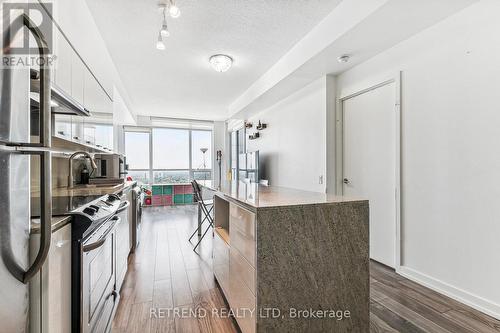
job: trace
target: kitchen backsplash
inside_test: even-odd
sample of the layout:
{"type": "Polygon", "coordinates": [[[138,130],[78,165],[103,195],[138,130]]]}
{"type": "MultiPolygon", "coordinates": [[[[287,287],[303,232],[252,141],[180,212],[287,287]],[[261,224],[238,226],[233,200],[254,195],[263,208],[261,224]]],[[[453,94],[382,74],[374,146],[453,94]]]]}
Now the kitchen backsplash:
{"type": "MultiPolygon", "coordinates": [[[[52,188],[63,188],[68,186],[68,180],[69,174],[68,169],[69,165],[69,161],[68,157],[58,156],[52,157],[52,188]]],[[[40,189],[40,180],[39,178],[40,162],[38,157],[31,157],[31,192],[38,192],[40,189]]],[[[84,165],[87,165],[88,170],[91,170],[90,166],[90,162],[86,159],[82,158],[78,158],[73,161],[73,174],[75,182],[78,183],[80,182],[80,175],[84,165]]]]}

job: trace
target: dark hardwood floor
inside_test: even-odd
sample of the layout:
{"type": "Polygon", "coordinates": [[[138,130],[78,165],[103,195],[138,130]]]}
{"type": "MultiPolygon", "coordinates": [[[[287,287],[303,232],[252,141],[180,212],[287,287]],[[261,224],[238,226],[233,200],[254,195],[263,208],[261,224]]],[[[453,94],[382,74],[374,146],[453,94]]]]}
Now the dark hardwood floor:
{"type": "MultiPolygon", "coordinates": [[[[130,263],[125,282],[121,291],[121,300],[113,324],[113,332],[119,333],[146,332],[211,332],[220,333],[237,331],[231,319],[208,315],[200,319],[184,315],[179,311],[196,311],[209,314],[215,309],[220,313],[225,307],[221,293],[215,285],[211,267],[211,239],[207,236],[200,246],[199,256],[192,251],[193,246],[187,240],[190,233],[195,229],[197,215],[196,206],[179,206],[175,207],[157,207],[144,209],[141,243],[135,254],[130,255],[130,263]],[[170,312],[173,307],[179,310],[177,314],[170,312]]],[[[371,265],[371,332],[447,332],[451,333],[468,332],[500,332],[500,322],[484,314],[395,274],[392,270],[374,262],[371,265]]]]}

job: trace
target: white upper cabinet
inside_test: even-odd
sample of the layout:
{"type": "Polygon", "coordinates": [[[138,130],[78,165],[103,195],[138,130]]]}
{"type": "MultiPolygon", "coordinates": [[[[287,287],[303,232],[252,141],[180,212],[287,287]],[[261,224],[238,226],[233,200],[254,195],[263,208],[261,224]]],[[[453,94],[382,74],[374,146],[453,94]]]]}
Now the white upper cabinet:
{"type": "Polygon", "coordinates": [[[99,91],[100,87],[93,75],[89,71],[85,71],[84,76],[84,93],[85,91],[84,100],[84,104],[85,108],[91,112],[98,112],[99,98],[99,91]]]}
{"type": "Polygon", "coordinates": [[[112,136],[113,126],[113,101],[110,96],[113,92],[113,64],[86,4],[84,0],[59,0],[55,1],[39,0],[43,4],[52,4],[52,16],[54,20],[53,31],[52,51],[54,58],[52,69],[52,82],[77,102],[83,105],[94,116],[90,117],[56,115],[54,119],[54,135],[64,139],[93,146],[101,149],[105,147],[112,150],[113,144],[112,136]]]}
{"type": "Polygon", "coordinates": [[[55,28],[54,35],[54,62],[53,62],[55,78],[54,79],[55,84],[71,96],[72,77],[71,79],[72,67],[72,61],[73,51],[70,45],[59,30],[55,28]]]}
{"type": "Polygon", "coordinates": [[[85,71],[84,76],[84,87],[85,95],[84,102],[85,108],[91,112],[106,113],[113,113],[113,108],[112,101],[96,80],[93,75],[89,71],[85,71]]]}
{"type": "Polygon", "coordinates": [[[72,54],[72,62],[71,83],[72,81],[71,90],[71,96],[80,104],[84,105],[84,80],[86,69],[85,65],[81,60],[79,56],[74,52],[72,54]]]}

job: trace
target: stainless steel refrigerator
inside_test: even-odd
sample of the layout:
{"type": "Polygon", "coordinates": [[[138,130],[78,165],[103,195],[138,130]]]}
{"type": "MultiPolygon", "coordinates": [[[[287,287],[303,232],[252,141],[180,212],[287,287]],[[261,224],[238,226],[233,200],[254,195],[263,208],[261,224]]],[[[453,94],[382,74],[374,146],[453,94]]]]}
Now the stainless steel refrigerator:
{"type": "MultiPolygon", "coordinates": [[[[29,283],[43,264],[49,251],[51,236],[51,175],[50,76],[48,65],[36,68],[40,75],[40,107],[38,121],[32,122],[30,111],[30,68],[23,66],[2,66],[0,73],[0,284],[0,332],[27,332],[30,326],[30,297],[40,297],[40,295],[29,295],[29,283]],[[29,249],[30,227],[30,185],[31,177],[40,177],[35,182],[40,187],[32,190],[40,191],[40,245],[38,249],[29,249]],[[30,165],[35,159],[40,166],[38,175],[30,174],[30,165]],[[29,251],[36,252],[34,261],[29,259],[29,251]]],[[[37,46],[38,59],[48,64],[48,47],[44,36],[27,15],[21,14],[7,26],[2,25],[2,57],[17,56],[11,53],[10,43],[20,34],[29,32],[36,42],[37,46]]],[[[2,23],[9,19],[3,11],[2,23]]]]}

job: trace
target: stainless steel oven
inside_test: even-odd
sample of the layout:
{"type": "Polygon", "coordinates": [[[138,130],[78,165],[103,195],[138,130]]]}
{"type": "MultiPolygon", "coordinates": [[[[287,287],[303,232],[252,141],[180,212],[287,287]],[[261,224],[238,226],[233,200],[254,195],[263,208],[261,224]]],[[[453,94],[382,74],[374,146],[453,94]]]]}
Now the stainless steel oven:
{"type": "Polygon", "coordinates": [[[120,223],[120,217],[116,215],[104,223],[84,242],[81,249],[82,263],[82,324],[83,332],[103,333],[110,331],[114,308],[118,301],[119,296],[115,289],[115,276],[116,274],[114,261],[116,245],[115,225],[120,223]]]}
{"type": "Polygon", "coordinates": [[[72,236],[71,254],[72,258],[71,266],[72,284],[71,292],[72,306],[72,333],[79,333],[85,332],[92,333],[110,333],[112,321],[120,296],[116,290],[116,245],[117,241],[116,230],[121,221],[120,217],[117,213],[120,205],[120,198],[112,194],[100,198],[73,211],[72,236]]]}

